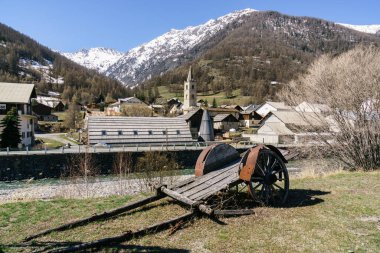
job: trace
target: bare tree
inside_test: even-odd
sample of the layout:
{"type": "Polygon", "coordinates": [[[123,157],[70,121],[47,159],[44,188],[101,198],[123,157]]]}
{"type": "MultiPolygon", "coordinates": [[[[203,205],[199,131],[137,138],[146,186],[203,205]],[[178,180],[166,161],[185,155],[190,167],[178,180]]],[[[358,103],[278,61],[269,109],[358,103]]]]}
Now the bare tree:
{"type": "Polygon", "coordinates": [[[294,106],[304,101],[311,104],[309,110],[299,111],[310,124],[321,129],[316,137],[328,150],[348,166],[353,169],[361,168],[367,170],[380,168],[380,50],[373,47],[360,46],[354,49],[335,57],[327,55],[322,56],[311,65],[306,74],[285,86],[279,95],[281,99],[294,106]],[[314,104],[324,104],[325,112],[321,113],[318,106],[314,104]],[[314,117],[307,116],[314,112],[314,117]]]}
{"type": "Polygon", "coordinates": [[[152,109],[145,105],[141,105],[137,104],[135,105],[123,105],[121,109],[121,114],[125,116],[136,116],[145,117],[149,117],[153,116],[153,112],[152,109]]]}
{"type": "MultiPolygon", "coordinates": [[[[76,196],[87,198],[92,197],[95,193],[95,183],[97,175],[99,175],[99,170],[96,164],[96,162],[91,153],[85,152],[85,153],[74,156],[71,157],[66,168],[66,173],[65,178],[68,179],[68,183],[71,187],[75,187],[73,194],[76,196]]],[[[67,193],[70,195],[72,193],[67,193]]]]}
{"type": "Polygon", "coordinates": [[[132,171],[132,163],[133,165],[131,154],[129,153],[117,153],[113,165],[113,170],[116,175],[117,175],[118,179],[118,183],[117,188],[118,186],[117,193],[121,195],[126,193],[131,185],[128,183],[130,178],[130,175],[132,171]]]}
{"type": "Polygon", "coordinates": [[[164,183],[164,177],[172,178],[173,174],[172,172],[179,169],[179,164],[172,158],[160,152],[146,152],[143,157],[138,159],[137,168],[137,172],[141,173],[141,178],[142,188],[147,188],[153,191],[155,187],[164,183]]]}

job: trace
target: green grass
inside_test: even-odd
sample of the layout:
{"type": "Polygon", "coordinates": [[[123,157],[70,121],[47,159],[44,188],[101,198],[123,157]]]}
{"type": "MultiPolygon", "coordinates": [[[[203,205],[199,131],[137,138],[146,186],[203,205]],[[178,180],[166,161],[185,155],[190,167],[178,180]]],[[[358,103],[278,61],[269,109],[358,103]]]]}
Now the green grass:
{"type": "Polygon", "coordinates": [[[55,112],[51,114],[58,116],[58,121],[60,121],[60,122],[65,120],[66,114],[68,113],[64,112],[55,112]]]}
{"type": "MultiPolygon", "coordinates": [[[[140,251],[154,248],[166,251],[173,248],[175,253],[181,249],[193,252],[380,252],[380,229],[379,225],[380,213],[380,172],[339,172],[324,177],[312,176],[308,178],[291,180],[291,190],[288,204],[281,208],[255,207],[255,215],[220,219],[224,226],[206,217],[197,219],[172,235],[166,231],[136,239],[114,248],[119,249],[128,249],[141,247],[140,251]]],[[[7,252],[23,251],[28,252],[36,249],[32,247],[15,247],[27,235],[82,217],[120,206],[126,202],[143,196],[132,197],[113,197],[83,200],[58,200],[11,203],[0,205],[0,247],[7,252]]],[[[136,229],[183,214],[186,210],[171,201],[164,200],[150,206],[141,212],[132,212],[114,219],[95,223],[67,231],[55,233],[39,239],[38,242],[55,241],[88,241],[110,236],[115,236],[123,232],[136,229]]]]}
{"type": "MultiPolygon", "coordinates": [[[[72,142],[76,144],[79,144],[79,142],[73,139],[68,138],[65,133],[64,134],[60,134],[60,138],[67,140],[67,141],[72,142]]],[[[78,136],[75,138],[79,138],[79,133],[78,135],[77,133],[78,136]]]]}
{"type": "MultiPolygon", "coordinates": [[[[225,92],[220,92],[215,94],[211,94],[207,95],[200,93],[197,94],[197,99],[200,100],[200,99],[207,100],[210,106],[212,105],[212,102],[215,97],[218,106],[224,104],[231,104],[246,105],[250,103],[250,97],[248,96],[241,96],[240,93],[240,89],[237,89],[233,91],[233,97],[229,98],[226,98],[225,92]]],[[[158,87],[160,95],[165,98],[168,99],[175,97],[179,98],[183,103],[183,92],[177,93],[179,94],[169,92],[168,88],[165,86],[160,86],[158,87]]]]}
{"type": "Polygon", "coordinates": [[[47,138],[36,138],[43,141],[44,145],[46,145],[47,148],[53,149],[61,147],[65,144],[61,142],[59,142],[59,141],[47,138]]]}

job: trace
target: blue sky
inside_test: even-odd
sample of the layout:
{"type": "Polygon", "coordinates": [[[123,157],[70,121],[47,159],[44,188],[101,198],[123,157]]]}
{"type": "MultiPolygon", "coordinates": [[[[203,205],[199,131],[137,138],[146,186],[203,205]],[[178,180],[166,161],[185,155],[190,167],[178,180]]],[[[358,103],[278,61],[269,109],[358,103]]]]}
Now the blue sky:
{"type": "Polygon", "coordinates": [[[336,22],[355,24],[380,24],[380,0],[280,0],[152,0],[0,0],[0,22],[28,35],[42,44],[57,50],[71,52],[81,49],[101,46],[112,48],[121,51],[125,51],[150,40],[166,32],[172,28],[181,29],[190,25],[197,25],[226,14],[233,11],[248,8],[259,10],[274,10],[289,15],[317,17],[336,22]]]}

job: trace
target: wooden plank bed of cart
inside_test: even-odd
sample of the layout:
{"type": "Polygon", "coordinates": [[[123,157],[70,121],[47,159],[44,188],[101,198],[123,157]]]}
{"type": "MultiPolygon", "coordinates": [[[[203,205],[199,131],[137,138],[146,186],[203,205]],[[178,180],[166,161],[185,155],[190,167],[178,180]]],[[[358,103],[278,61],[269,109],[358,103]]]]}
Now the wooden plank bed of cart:
{"type": "Polygon", "coordinates": [[[241,155],[231,146],[227,144],[215,144],[204,149],[198,157],[195,168],[195,176],[170,186],[159,186],[155,195],[141,200],[130,203],[122,207],[99,214],[94,215],[84,219],[74,221],[30,236],[24,239],[24,242],[30,241],[37,238],[48,234],[54,231],[61,231],[84,225],[94,221],[107,219],[140,207],[166,197],[169,197],[189,207],[190,211],[186,214],[164,222],[155,224],[146,228],[132,232],[132,231],[113,237],[105,238],[91,242],[79,244],[63,248],[54,249],[46,252],[72,252],[124,242],[142,236],[169,228],[179,222],[183,222],[190,219],[199,213],[203,213],[210,216],[217,215],[239,215],[252,213],[252,210],[217,210],[208,204],[208,200],[213,196],[222,190],[226,190],[243,183],[248,185],[248,190],[251,197],[260,202],[266,204],[281,204],[285,202],[288,196],[289,184],[289,179],[287,169],[285,165],[286,161],[279,150],[272,146],[259,145],[249,149],[241,155]]]}

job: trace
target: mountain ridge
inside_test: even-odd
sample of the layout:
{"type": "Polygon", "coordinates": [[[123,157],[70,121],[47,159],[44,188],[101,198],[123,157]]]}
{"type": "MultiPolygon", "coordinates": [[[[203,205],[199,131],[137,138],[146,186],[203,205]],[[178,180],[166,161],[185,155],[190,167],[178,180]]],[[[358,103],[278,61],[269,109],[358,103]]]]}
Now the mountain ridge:
{"type": "MultiPolygon", "coordinates": [[[[218,33],[228,29],[233,30],[243,23],[250,16],[257,13],[270,13],[251,9],[245,9],[227,14],[216,19],[212,19],[202,24],[195,26],[188,26],[183,29],[173,29],[152,40],[123,53],[114,50],[111,54],[117,54],[117,57],[107,56],[89,56],[86,58],[83,53],[79,56],[81,51],[74,53],[62,53],[67,57],[76,62],[91,69],[95,69],[101,73],[116,79],[128,86],[136,86],[147,81],[153,77],[165,74],[166,72],[194,59],[218,43],[212,38],[218,33]],[[107,59],[112,57],[112,61],[107,59]],[[102,57],[106,60],[101,61],[102,57]],[[76,53],[78,57],[74,57],[76,53]]],[[[357,31],[375,34],[378,26],[380,30],[380,25],[360,26],[346,24],[334,23],[343,27],[357,31]]],[[[86,50],[85,53],[91,52],[94,48],[86,50]]],[[[301,19],[304,17],[293,17],[301,19]]]]}

